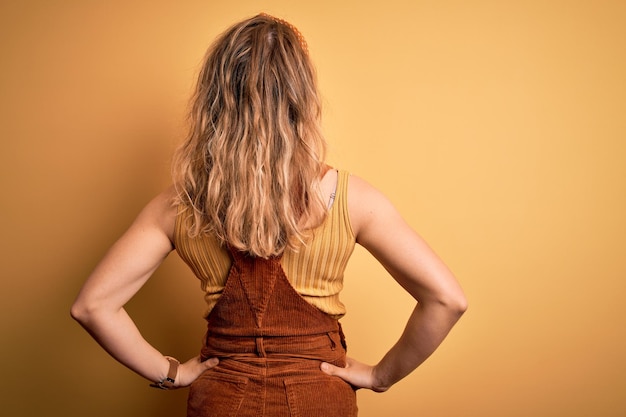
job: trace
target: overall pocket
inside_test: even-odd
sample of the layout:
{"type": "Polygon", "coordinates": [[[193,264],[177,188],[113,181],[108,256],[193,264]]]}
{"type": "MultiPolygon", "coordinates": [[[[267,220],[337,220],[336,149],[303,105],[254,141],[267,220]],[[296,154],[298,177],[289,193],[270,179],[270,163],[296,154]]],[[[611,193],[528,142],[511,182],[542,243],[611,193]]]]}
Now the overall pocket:
{"type": "Polygon", "coordinates": [[[349,384],[338,377],[321,374],[316,376],[287,378],[284,381],[290,413],[291,417],[357,417],[356,393],[349,384]]]}
{"type": "Polygon", "coordinates": [[[191,384],[187,404],[187,417],[236,417],[240,407],[246,391],[246,387],[249,381],[246,377],[222,373],[214,369],[205,372],[195,381],[191,384]]]}

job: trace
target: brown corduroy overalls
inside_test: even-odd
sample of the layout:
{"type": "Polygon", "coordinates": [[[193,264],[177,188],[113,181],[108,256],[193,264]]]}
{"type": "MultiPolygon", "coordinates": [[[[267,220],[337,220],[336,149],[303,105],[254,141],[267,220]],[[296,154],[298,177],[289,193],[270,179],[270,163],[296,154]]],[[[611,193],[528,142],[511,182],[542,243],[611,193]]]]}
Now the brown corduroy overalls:
{"type": "Polygon", "coordinates": [[[231,249],[233,260],[223,293],[207,318],[208,329],[202,353],[203,361],[214,356],[220,359],[219,365],[205,372],[190,387],[187,417],[353,417],[357,415],[356,395],[351,386],[340,378],[324,374],[319,367],[322,361],[344,367],[346,354],[344,338],[338,321],[305,301],[290,284],[281,266],[279,257],[267,259],[253,257],[231,249]]]}

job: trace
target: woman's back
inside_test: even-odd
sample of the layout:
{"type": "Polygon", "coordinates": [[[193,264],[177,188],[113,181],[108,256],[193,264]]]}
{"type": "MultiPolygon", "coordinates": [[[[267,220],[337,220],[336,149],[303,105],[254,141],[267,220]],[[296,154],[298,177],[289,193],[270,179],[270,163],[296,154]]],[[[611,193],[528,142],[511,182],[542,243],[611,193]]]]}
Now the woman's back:
{"type": "MultiPolygon", "coordinates": [[[[305,300],[329,315],[339,318],[345,314],[345,307],[339,299],[339,294],[343,287],[343,277],[346,266],[355,245],[355,238],[352,229],[348,207],[348,192],[349,174],[344,171],[329,170],[321,181],[322,192],[328,202],[329,208],[328,213],[322,224],[312,227],[312,233],[307,242],[296,249],[286,249],[281,259],[281,264],[292,286],[305,300]]],[[[192,237],[188,233],[191,221],[188,209],[183,208],[177,215],[174,237],[174,243],[180,257],[185,261],[200,280],[207,304],[206,314],[210,313],[224,288],[232,262],[232,258],[227,247],[223,245],[210,233],[192,237]]]]}

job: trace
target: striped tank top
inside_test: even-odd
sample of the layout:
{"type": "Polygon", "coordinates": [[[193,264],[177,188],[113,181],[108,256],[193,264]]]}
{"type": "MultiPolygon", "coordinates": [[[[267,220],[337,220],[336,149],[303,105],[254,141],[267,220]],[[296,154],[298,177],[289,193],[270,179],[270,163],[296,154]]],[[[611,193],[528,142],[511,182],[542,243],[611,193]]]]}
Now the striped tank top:
{"type": "MultiPolygon", "coordinates": [[[[296,291],[309,303],[335,318],[341,318],[347,310],[339,298],[339,294],[343,287],[343,277],[346,266],[355,246],[355,238],[350,224],[347,200],[347,193],[349,173],[345,171],[339,171],[335,199],[324,222],[314,229],[312,237],[298,251],[286,250],[281,260],[281,264],[289,281],[296,291]]],[[[210,313],[224,289],[231,264],[231,259],[227,249],[221,246],[215,237],[208,235],[202,235],[192,238],[188,234],[192,219],[184,208],[177,215],[175,228],[174,243],[179,256],[191,269],[200,281],[207,305],[205,317],[210,313]]]]}

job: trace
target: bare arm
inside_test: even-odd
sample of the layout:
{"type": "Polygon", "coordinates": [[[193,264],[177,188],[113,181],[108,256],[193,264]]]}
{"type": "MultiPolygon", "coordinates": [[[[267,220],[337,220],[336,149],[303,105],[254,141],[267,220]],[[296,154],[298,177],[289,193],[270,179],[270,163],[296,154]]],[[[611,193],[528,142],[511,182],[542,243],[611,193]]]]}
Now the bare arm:
{"type": "Polygon", "coordinates": [[[400,338],[376,366],[368,366],[349,358],[346,368],[339,368],[325,363],[321,368],[327,373],[339,376],[355,386],[367,388],[377,391],[384,391],[411,372],[432,354],[467,308],[465,296],[452,273],[426,243],[402,218],[387,198],[364,181],[354,176],[350,179],[349,196],[349,209],[354,232],[358,243],[371,252],[401,286],[414,297],[417,303],[400,338]]]}
{"type": "MultiPolygon", "coordinates": [[[[173,190],[169,189],[155,198],[145,207],[131,226],[111,248],[86,281],[71,308],[71,315],[116,359],[137,373],[152,381],[161,381],[167,374],[170,364],[165,357],[145,340],[123,307],[145,283],[173,248],[172,240],[176,213],[171,204],[173,190]]],[[[215,363],[212,360],[202,364],[197,356],[179,367],[176,386],[184,386],[190,384],[203,371],[215,363]]]]}

